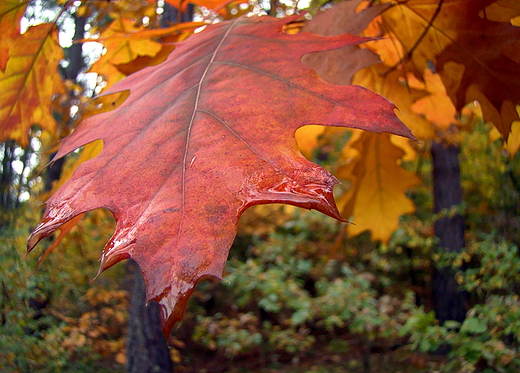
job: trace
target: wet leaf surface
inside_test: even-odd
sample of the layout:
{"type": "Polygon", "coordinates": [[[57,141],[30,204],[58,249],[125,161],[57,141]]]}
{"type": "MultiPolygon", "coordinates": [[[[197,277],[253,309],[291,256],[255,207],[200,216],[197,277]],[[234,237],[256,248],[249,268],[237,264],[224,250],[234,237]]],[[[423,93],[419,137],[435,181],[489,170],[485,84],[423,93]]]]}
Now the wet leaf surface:
{"type": "Polygon", "coordinates": [[[204,276],[220,277],[242,212],[251,205],[270,203],[284,203],[318,211],[342,220],[331,193],[337,178],[300,155],[294,137],[295,130],[305,125],[318,124],[364,129],[376,132],[390,132],[411,137],[411,132],[395,117],[393,105],[378,95],[357,86],[336,86],[322,81],[311,68],[299,61],[305,53],[361,43],[367,39],[348,35],[325,37],[304,32],[296,35],[282,33],[283,25],[297,18],[250,17],[209,26],[203,31],[178,44],[166,61],[133,74],[113,86],[107,93],[130,89],[129,98],[115,110],[88,118],[63,143],[57,158],[98,139],[103,139],[104,148],[98,156],[82,164],[68,181],[49,199],[41,224],[35,229],[28,242],[29,249],[62,225],[83,212],[103,207],[113,212],[117,222],[116,231],[103,251],[100,272],[123,259],[132,258],[138,262],[145,278],[148,299],[157,301],[162,309],[163,330],[166,335],[181,317],[194,286],[204,276]]]}

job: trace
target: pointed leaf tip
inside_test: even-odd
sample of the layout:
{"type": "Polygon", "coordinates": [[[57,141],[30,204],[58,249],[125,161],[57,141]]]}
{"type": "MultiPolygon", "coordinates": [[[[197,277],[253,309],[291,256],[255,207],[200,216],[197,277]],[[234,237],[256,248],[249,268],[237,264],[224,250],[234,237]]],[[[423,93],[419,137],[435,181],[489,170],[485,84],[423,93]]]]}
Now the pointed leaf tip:
{"type": "Polygon", "coordinates": [[[181,321],[184,315],[186,307],[190,297],[193,292],[195,285],[185,292],[174,297],[170,294],[159,300],[158,302],[160,309],[161,327],[164,337],[168,339],[175,324],[181,321]]]}

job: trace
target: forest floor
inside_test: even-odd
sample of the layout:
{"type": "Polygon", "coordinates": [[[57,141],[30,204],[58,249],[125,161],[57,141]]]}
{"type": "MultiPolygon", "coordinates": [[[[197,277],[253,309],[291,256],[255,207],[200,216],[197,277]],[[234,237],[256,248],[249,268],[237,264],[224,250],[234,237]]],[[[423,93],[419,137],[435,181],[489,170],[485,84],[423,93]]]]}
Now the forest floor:
{"type": "Polygon", "coordinates": [[[232,359],[228,359],[211,351],[183,351],[182,362],[176,366],[175,373],[413,373],[440,372],[447,361],[447,356],[423,354],[409,351],[404,347],[379,351],[375,347],[368,351],[345,344],[348,348],[341,346],[332,346],[326,343],[317,343],[313,350],[302,355],[285,356],[280,354],[252,353],[248,356],[232,359]]]}

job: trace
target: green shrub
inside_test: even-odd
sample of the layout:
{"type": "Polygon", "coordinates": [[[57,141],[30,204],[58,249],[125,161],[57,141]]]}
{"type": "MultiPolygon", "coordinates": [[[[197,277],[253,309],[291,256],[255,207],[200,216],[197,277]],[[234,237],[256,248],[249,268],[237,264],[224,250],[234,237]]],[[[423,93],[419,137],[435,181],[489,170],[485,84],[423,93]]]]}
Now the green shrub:
{"type": "Polygon", "coordinates": [[[456,272],[456,277],[462,288],[471,292],[480,303],[474,304],[468,312],[465,320],[462,324],[452,321],[438,326],[433,312],[426,313],[421,309],[415,312],[401,330],[401,335],[411,335],[412,348],[425,352],[435,352],[444,345],[449,347],[449,354],[451,361],[444,369],[449,372],[464,368],[472,371],[476,369],[487,372],[520,372],[520,301],[518,284],[520,279],[520,260],[517,246],[498,237],[494,243],[494,237],[490,235],[487,240],[471,244],[467,250],[459,254],[444,254],[439,259],[440,265],[450,265],[456,272]],[[467,269],[461,270],[461,266],[467,269]]]}
{"type": "Polygon", "coordinates": [[[221,351],[230,358],[262,347],[263,351],[279,352],[295,355],[305,354],[311,350],[319,336],[325,333],[332,339],[344,333],[356,334],[370,341],[380,338],[396,338],[400,329],[413,309],[413,292],[401,297],[380,293],[374,288],[377,278],[371,273],[354,268],[347,263],[331,259],[320,253],[316,246],[322,244],[322,237],[316,237],[316,232],[335,232],[336,228],[328,223],[325,217],[312,213],[300,214],[263,240],[257,239],[254,245],[248,248],[249,257],[241,259],[237,254],[229,260],[225,280],[216,293],[224,297],[219,300],[224,303],[217,313],[211,313],[197,317],[198,322],[195,328],[194,339],[209,349],[221,351]]]}
{"type": "MultiPolygon", "coordinates": [[[[124,330],[127,310],[126,293],[115,290],[105,290],[102,283],[94,284],[90,282],[95,274],[97,258],[100,248],[95,248],[89,253],[89,247],[69,240],[70,260],[61,258],[62,253],[49,256],[40,266],[36,264],[38,257],[35,253],[24,258],[25,244],[30,228],[37,224],[39,207],[28,204],[18,210],[11,211],[5,225],[0,226],[0,329],[0,372],[115,372],[123,370],[124,350],[124,330]]],[[[81,223],[87,229],[94,218],[89,218],[81,223]]],[[[115,285],[107,275],[103,282],[115,285]]],[[[72,241],[77,232],[70,232],[72,241]]]]}

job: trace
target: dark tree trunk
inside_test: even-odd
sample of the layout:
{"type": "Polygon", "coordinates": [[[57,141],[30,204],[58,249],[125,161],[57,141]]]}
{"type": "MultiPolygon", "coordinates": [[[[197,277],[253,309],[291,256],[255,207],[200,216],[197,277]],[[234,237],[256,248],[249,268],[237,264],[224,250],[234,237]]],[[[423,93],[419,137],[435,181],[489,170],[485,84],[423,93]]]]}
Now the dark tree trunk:
{"type": "MultiPolygon", "coordinates": [[[[64,78],[72,81],[76,81],[78,76],[85,64],[82,52],[83,43],[76,42],[69,47],[67,53],[67,59],[69,64],[64,71],[64,78]]],[[[61,158],[49,164],[46,171],[44,183],[44,191],[51,191],[54,182],[60,179],[65,159],[66,158],[61,158]]],[[[75,22],[75,33],[73,37],[73,41],[77,41],[84,38],[86,22],[86,17],[77,17],[76,14],[72,15],[75,22]]],[[[51,160],[56,153],[52,153],[50,157],[51,160]]],[[[63,125],[67,125],[67,123],[63,123],[63,125]]]]}
{"type": "Polygon", "coordinates": [[[190,3],[188,4],[185,12],[179,11],[178,9],[167,3],[164,4],[163,12],[161,16],[161,27],[169,27],[177,23],[184,22],[189,22],[193,21],[194,6],[190,3]]]}
{"type": "Polygon", "coordinates": [[[80,71],[84,68],[85,64],[84,58],[82,53],[83,43],[77,41],[84,39],[86,23],[86,17],[79,17],[74,14],[73,18],[75,22],[75,33],[73,37],[74,42],[68,49],[68,60],[69,64],[65,70],[65,78],[74,81],[76,81],[80,71]]]}
{"type": "Polygon", "coordinates": [[[145,285],[139,267],[135,261],[130,260],[128,263],[129,287],[131,294],[130,311],[128,329],[127,356],[127,372],[136,373],[171,373],[173,370],[173,364],[170,355],[167,343],[161,331],[159,315],[159,306],[153,301],[146,305],[145,292],[145,285]]]}
{"type": "MultiPolygon", "coordinates": [[[[65,158],[61,158],[49,164],[46,169],[44,187],[44,191],[51,191],[54,182],[60,179],[64,163],[65,158]]],[[[50,160],[54,157],[56,153],[52,153],[50,156],[50,160]]]]}
{"type": "Polygon", "coordinates": [[[0,207],[3,212],[15,207],[15,195],[12,189],[14,180],[16,176],[13,167],[13,161],[16,159],[15,154],[16,144],[13,140],[9,140],[2,144],[2,149],[3,153],[1,162],[0,185],[0,207]]]}
{"type": "MultiPolygon", "coordinates": [[[[431,149],[433,164],[434,209],[435,214],[462,204],[462,191],[460,181],[459,148],[442,142],[434,142],[431,149]]],[[[452,270],[446,268],[434,269],[433,282],[433,303],[436,316],[441,324],[448,320],[453,320],[461,322],[465,319],[468,296],[467,292],[460,291],[452,270]]],[[[438,239],[439,249],[445,252],[461,252],[465,246],[464,233],[464,220],[460,214],[450,214],[437,220],[434,225],[435,235],[438,239]]]]}

